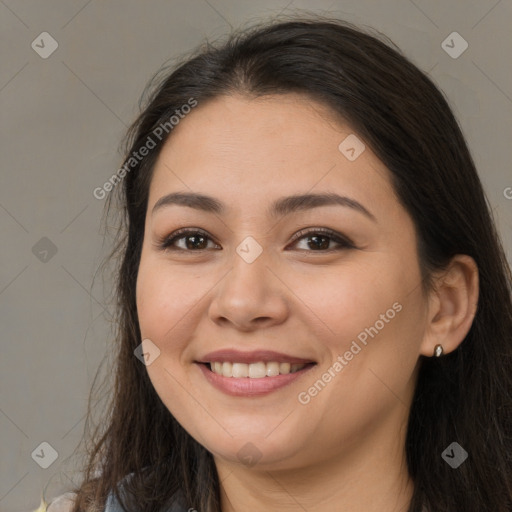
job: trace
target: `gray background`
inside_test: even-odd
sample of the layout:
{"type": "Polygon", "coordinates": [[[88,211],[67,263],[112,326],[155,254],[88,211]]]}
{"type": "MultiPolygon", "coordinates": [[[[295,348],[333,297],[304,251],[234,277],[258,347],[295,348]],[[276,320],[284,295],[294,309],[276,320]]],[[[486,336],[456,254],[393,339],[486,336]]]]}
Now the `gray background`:
{"type": "Polygon", "coordinates": [[[512,181],[511,165],[512,81],[509,57],[512,49],[512,4],[510,0],[449,1],[397,0],[293,1],[171,0],[138,1],[57,0],[0,0],[2,59],[0,74],[1,150],[0,224],[1,238],[0,269],[0,313],[2,344],[0,418],[2,450],[0,460],[0,510],[8,512],[37,509],[43,488],[50,497],[68,489],[77,478],[75,470],[80,452],[73,455],[83,433],[88,392],[99,364],[104,359],[113,336],[106,306],[111,285],[94,276],[109,247],[100,229],[104,201],[94,199],[92,191],[103,184],[118,168],[122,159],[116,150],[123,134],[137,112],[137,102],[146,82],[166,60],[177,57],[208,38],[215,39],[244,23],[302,9],[321,12],[378,29],[391,38],[418,67],[428,72],[448,97],[466,135],[511,261],[512,181]],[[469,48],[456,59],[447,54],[440,44],[455,30],[468,42],[469,48]],[[33,41],[49,50],[48,38],[41,44],[40,33],[47,32],[58,42],[58,49],[45,60],[30,46],[33,41]],[[52,452],[44,446],[33,452],[44,441],[58,451],[58,458],[45,470],[35,462],[49,462],[52,452]]]}

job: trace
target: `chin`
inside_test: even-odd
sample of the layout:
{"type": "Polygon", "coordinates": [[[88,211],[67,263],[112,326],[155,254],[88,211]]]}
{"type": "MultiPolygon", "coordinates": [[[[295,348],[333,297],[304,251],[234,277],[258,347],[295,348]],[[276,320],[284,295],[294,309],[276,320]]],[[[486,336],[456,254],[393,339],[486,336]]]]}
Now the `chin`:
{"type": "Polygon", "coordinates": [[[283,469],[296,466],[291,462],[301,450],[300,446],[295,446],[285,445],[286,441],[290,442],[293,437],[291,433],[287,433],[285,437],[277,436],[271,442],[269,438],[249,432],[234,435],[230,438],[215,439],[202,445],[213,454],[217,461],[220,459],[228,463],[242,465],[248,468],[267,470],[272,470],[283,469]]]}

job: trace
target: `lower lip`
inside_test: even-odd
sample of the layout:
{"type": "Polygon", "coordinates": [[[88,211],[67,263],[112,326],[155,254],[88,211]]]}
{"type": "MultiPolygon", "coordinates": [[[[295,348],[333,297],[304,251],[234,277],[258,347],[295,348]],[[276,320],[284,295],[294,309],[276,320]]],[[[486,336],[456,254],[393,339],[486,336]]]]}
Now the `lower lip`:
{"type": "Polygon", "coordinates": [[[270,377],[256,378],[246,378],[225,377],[210,370],[207,364],[198,363],[199,368],[208,381],[217,389],[231,396],[256,396],[265,395],[277,390],[289,384],[302,376],[310,370],[315,364],[311,363],[306,366],[297,372],[270,377]]]}

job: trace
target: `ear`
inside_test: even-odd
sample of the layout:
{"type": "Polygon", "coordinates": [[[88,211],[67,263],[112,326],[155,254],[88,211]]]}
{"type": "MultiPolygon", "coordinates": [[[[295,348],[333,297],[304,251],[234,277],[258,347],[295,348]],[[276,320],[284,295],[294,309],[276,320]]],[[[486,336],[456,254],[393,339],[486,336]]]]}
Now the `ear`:
{"type": "Polygon", "coordinates": [[[426,330],[420,349],[421,354],[431,358],[434,353],[434,349],[437,344],[442,345],[444,354],[450,353],[460,345],[469,331],[477,310],[479,291],[479,279],[478,268],[472,257],[465,255],[455,255],[448,266],[436,277],[433,289],[430,293],[429,300],[426,330]]]}

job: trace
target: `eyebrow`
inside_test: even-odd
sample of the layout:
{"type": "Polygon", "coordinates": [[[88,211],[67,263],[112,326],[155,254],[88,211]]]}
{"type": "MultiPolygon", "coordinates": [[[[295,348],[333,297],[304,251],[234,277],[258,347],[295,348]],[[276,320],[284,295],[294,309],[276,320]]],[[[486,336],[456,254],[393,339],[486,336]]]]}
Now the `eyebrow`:
{"type": "MultiPolygon", "coordinates": [[[[319,207],[326,206],[336,205],[350,208],[377,222],[376,218],[370,211],[357,201],[351,198],[333,193],[327,193],[309,194],[305,194],[295,195],[279,198],[272,203],[268,211],[269,217],[282,217],[295,212],[303,211],[319,207]]],[[[221,215],[226,212],[226,208],[222,202],[210,196],[196,193],[182,192],[174,192],[162,197],[157,201],[152,210],[152,214],[161,209],[168,206],[175,205],[184,206],[207,212],[221,215]]]]}

